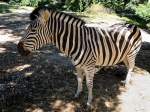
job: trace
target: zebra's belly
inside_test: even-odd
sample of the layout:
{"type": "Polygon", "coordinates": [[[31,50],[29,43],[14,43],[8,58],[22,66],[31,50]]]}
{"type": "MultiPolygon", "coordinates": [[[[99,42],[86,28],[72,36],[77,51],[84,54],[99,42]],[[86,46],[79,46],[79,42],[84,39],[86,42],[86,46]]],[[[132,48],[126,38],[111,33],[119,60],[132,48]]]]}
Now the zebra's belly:
{"type": "Polygon", "coordinates": [[[104,58],[100,56],[97,58],[96,62],[96,66],[112,66],[117,64],[123,61],[124,57],[121,57],[121,53],[117,54],[119,55],[113,56],[105,56],[104,58]]]}
{"type": "Polygon", "coordinates": [[[94,66],[113,66],[121,62],[122,62],[122,60],[114,63],[103,64],[96,62],[96,65],[94,66]]]}

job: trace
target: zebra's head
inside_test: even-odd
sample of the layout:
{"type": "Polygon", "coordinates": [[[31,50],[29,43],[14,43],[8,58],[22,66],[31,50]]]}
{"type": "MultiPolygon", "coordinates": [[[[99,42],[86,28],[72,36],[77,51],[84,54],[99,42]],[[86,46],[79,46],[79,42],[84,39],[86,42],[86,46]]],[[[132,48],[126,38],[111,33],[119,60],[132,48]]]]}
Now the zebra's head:
{"type": "Polygon", "coordinates": [[[50,43],[51,37],[51,33],[48,29],[48,22],[50,15],[50,13],[48,9],[44,8],[40,9],[42,8],[36,8],[30,15],[31,22],[27,29],[26,29],[24,37],[20,40],[17,47],[18,49],[18,51],[21,55],[26,56],[28,55],[33,51],[40,48],[41,47],[47,44],[48,43],[50,43]]]}

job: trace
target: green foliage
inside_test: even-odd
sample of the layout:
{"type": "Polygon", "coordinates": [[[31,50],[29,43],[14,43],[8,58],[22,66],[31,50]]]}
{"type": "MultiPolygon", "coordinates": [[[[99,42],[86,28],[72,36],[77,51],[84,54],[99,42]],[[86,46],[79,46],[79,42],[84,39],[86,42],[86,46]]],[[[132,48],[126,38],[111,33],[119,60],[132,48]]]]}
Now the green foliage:
{"type": "Polygon", "coordinates": [[[114,10],[120,10],[124,9],[124,0],[66,0],[65,4],[65,8],[69,9],[67,10],[79,11],[80,11],[80,12],[85,10],[87,8],[93,4],[102,4],[107,7],[108,7],[114,10]]]}
{"type": "Polygon", "coordinates": [[[6,3],[0,3],[0,13],[7,13],[11,12],[11,9],[17,9],[18,7],[17,6],[13,6],[6,3]]]}
{"type": "Polygon", "coordinates": [[[10,0],[9,3],[9,4],[14,5],[19,5],[19,4],[21,0],[10,0]]]}
{"type": "Polygon", "coordinates": [[[38,2],[42,1],[40,0],[11,0],[8,2],[12,5],[16,5],[25,6],[38,6],[38,2]]]}
{"type": "Polygon", "coordinates": [[[122,11],[123,10],[125,6],[123,0],[108,0],[100,2],[105,5],[104,6],[108,7],[116,11],[122,11]]]}
{"type": "Polygon", "coordinates": [[[7,4],[0,4],[0,13],[10,12],[9,11],[9,5],[7,4]]]}
{"type": "Polygon", "coordinates": [[[150,4],[145,3],[145,4],[130,3],[126,6],[126,14],[129,16],[127,16],[130,20],[131,18],[130,22],[144,28],[150,28],[150,24],[149,26],[150,22],[150,4]]]}
{"type": "Polygon", "coordinates": [[[125,11],[120,15],[127,17],[129,20],[129,21],[127,20],[128,23],[136,24],[138,26],[142,28],[150,29],[150,4],[146,3],[144,4],[131,3],[127,4],[125,11]]]}
{"type": "Polygon", "coordinates": [[[20,5],[26,6],[30,5],[30,0],[21,0],[20,3],[21,1],[20,5]]]}
{"type": "Polygon", "coordinates": [[[141,4],[139,4],[135,9],[135,11],[136,15],[137,15],[146,20],[146,21],[150,21],[150,4],[145,4],[147,5],[141,4]]]}
{"type": "Polygon", "coordinates": [[[68,10],[77,11],[82,12],[80,11],[84,11],[88,6],[88,4],[87,0],[66,0],[65,3],[65,4],[64,8],[68,10]]]}
{"type": "Polygon", "coordinates": [[[60,9],[64,9],[69,10],[82,12],[83,11],[87,8],[92,4],[96,4],[100,3],[107,7],[108,7],[115,10],[122,10],[124,7],[124,0],[10,0],[10,3],[19,5],[30,6],[34,6],[43,5],[47,4],[53,7],[60,9]]]}
{"type": "Polygon", "coordinates": [[[42,5],[43,5],[47,4],[51,7],[55,9],[61,9],[65,10],[78,11],[80,12],[83,11],[88,7],[89,3],[89,2],[86,1],[88,0],[43,0],[39,2],[40,7],[42,5]]]}

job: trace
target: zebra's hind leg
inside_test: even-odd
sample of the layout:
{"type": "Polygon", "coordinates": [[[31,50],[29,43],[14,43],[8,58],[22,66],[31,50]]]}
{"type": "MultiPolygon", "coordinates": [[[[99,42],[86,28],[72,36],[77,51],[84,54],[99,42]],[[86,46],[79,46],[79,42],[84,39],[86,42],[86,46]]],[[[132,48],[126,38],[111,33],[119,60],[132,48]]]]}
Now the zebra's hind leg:
{"type": "Polygon", "coordinates": [[[135,65],[135,57],[137,56],[133,55],[129,55],[124,59],[123,63],[124,62],[128,69],[127,75],[125,80],[123,81],[121,81],[125,84],[126,88],[130,83],[132,77],[131,74],[135,65]]]}
{"type": "Polygon", "coordinates": [[[77,74],[75,75],[77,75],[77,79],[78,85],[76,93],[74,97],[77,98],[79,97],[83,89],[83,85],[82,85],[84,78],[84,71],[82,69],[78,68],[75,70],[77,70],[77,74]]]}

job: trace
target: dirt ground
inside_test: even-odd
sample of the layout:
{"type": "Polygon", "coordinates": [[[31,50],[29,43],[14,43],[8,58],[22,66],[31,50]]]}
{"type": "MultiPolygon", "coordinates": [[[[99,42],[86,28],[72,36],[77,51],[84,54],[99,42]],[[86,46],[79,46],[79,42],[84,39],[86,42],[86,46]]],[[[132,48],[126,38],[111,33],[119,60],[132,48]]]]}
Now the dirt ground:
{"type": "MultiPolygon", "coordinates": [[[[73,66],[69,60],[65,57],[56,49],[52,46],[48,45],[37,51],[32,55],[28,57],[21,57],[18,53],[16,48],[16,44],[23,34],[25,28],[29,22],[28,13],[23,12],[21,13],[13,13],[0,15],[0,108],[1,112],[87,112],[85,106],[87,98],[87,89],[84,82],[84,91],[82,96],[77,100],[72,99],[76,90],[77,83],[76,78],[74,74],[75,71],[73,66]]],[[[150,73],[150,42],[145,41],[136,59],[136,66],[133,73],[132,83],[128,89],[124,89],[124,88],[121,84],[121,80],[124,80],[126,72],[126,68],[122,65],[118,65],[113,67],[109,67],[104,68],[95,75],[93,92],[94,94],[93,107],[92,112],[150,112],[150,73]]]]}

